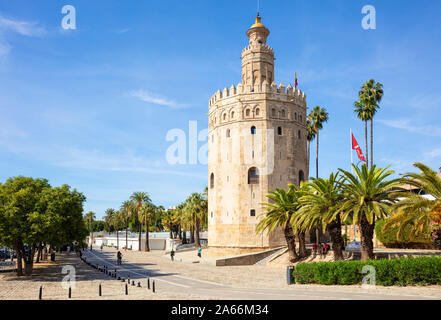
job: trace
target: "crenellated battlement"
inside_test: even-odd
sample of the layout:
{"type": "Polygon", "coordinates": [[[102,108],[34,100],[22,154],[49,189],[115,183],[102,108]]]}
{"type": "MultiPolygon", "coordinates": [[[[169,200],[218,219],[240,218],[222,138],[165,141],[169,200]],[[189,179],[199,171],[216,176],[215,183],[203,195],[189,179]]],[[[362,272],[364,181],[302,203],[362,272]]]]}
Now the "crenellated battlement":
{"type": "Polygon", "coordinates": [[[249,51],[255,50],[257,51],[270,53],[270,54],[274,55],[274,49],[266,44],[250,44],[242,50],[242,55],[244,55],[249,51]]]}
{"type": "Polygon", "coordinates": [[[232,85],[229,89],[226,86],[223,90],[219,90],[209,99],[209,108],[218,105],[222,100],[237,96],[237,95],[250,94],[274,94],[279,96],[281,100],[286,100],[293,101],[302,106],[306,106],[306,94],[300,90],[293,88],[290,83],[287,88],[283,83],[279,83],[279,87],[274,81],[270,86],[266,80],[260,85],[256,84],[254,87],[246,85],[245,86],[240,83],[236,86],[232,85]]]}

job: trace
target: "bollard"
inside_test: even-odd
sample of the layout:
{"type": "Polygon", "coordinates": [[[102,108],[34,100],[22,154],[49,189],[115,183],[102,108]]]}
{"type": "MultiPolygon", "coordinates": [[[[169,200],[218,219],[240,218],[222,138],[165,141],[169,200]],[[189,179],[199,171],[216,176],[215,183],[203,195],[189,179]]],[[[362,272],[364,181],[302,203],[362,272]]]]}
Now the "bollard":
{"type": "Polygon", "coordinates": [[[150,279],[148,278],[147,282],[147,286],[150,291],[150,279]]]}
{"type": "Polygon", "coordinates": [[[132,286],[135,286],[135,282],[136,281],[132,280],[132,286]]]}
{"type": "Polygon", "coordinates": [[[155,282],[153,279],[152,288],[152,292],[155,293],[155,282]]]}
{"type": "Polygon", "coordinates": [[[102,287],[100,283],[99,286],[99,296],[102,296],[102,287]]]}
{"type": "Polygon", "coordinates": [[[42,300],[42,286],[40,286],[39,293],[39,300],[42,300]]]}
{"type": "Polygon", "coordinates": [[[137,287],[140,288],[141,288],[141,285],[139,281],[137,287]]]}
{"type": "Polygon", "coordinates": [[[117,280],[121,280],[121,277],[118,277],[117,280]]]}
{"type": "Polygon", "coordinates": [[[71,287],[69,287],[69,292],[68,297],[70,300],[71,296],[71,287]]]}
{"type": "Polygon", "coordinates": [[[128,286],[129,285],[125,284],[125,294],[128,295],[128,286]]]}
{"type": "Polygon", "coordinates": [[[128,278],[128,282],[130,285],[130,278],[128,278]]]}

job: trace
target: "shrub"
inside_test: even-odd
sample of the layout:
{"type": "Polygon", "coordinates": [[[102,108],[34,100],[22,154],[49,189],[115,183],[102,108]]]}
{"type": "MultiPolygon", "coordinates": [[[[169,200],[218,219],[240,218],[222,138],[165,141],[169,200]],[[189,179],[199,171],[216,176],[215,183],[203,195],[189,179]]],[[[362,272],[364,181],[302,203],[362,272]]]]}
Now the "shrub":
{"type": "Polygon", "coordinates": [[[422,234],[414,238],[410,238],[411,227],[410,225],[406,226],[402,235],[402,237],[398,242],[397,237],[398,227],[390,227],[383,231],[383,227],[387,220],[376,220],[375,231],[376,235],[379,241],[387,247],[396,248],[428,248],[432,247],[432,241],[430,241],[430,234],[422,234]]]}
{"type": "Polygon", "coordinates": [[[381,259],[380,260],[356,261],[319,262],[309,263],[298,263],[293,271],[293,275],[296,283],[301,284],[305,284],[312,283],[330,285],[345,285],[362,284],[362,279],[367,275],[362,273],[363,267],[367,265],[374,266],[376,273],[376,284],[386,286],[429,285],[441,284],[441,257],[433,256],[429,257],[419,257],[415,258],[409,257],[405,257],[391,260],[381,259]]]}

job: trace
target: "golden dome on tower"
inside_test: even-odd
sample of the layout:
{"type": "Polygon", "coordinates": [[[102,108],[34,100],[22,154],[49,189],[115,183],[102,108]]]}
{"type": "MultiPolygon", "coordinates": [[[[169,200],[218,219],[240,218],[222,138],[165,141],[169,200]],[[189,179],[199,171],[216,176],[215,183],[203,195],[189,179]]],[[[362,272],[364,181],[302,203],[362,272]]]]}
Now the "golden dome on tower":
{"type": "Polygon", "coordinates": [[[250,27],[253,28],[266,28],[261,22],[261,17],[258,15],[260,14],[258,14],[255,19],[255,23],[250,27]]]}

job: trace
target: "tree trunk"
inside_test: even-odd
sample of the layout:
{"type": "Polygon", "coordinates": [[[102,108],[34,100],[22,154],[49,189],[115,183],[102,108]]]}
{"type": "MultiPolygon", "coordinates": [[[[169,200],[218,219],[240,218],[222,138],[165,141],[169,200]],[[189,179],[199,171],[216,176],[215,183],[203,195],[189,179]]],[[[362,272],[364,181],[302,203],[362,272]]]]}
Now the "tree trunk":
{"type": "Polygon", "coordinates": [[[367,220],[367,219],[363,213],[360,223],[361,237],[361,260],[364,261],[375,258],[373,251],[373,231],[375,224],[375,220],[371,226],[367,220]]]}
{"type": "Polygon", "coordinates": [[[317,140],[316,157],[316,176],[317,180],[319,176],[318,169],[318,162],[319,146],[319,131],[317,130],[317,140]]]}
{"type": "MultiPolygon", "coordinates": [[[[306,177],[307,175],[307,180],[309,180],[309,176],[310,162],[310,142],[308,139],[307,144],[307,168],[306,172],[307,170],[306,177]]],[[[299,184],[300,186],[300,182],[299,180],[299,184]]]]}
{"type": "Polygon", "coordinates": [[[338,215],[335,220],[330,223],[329,223],[327,227],[330,234],[332,245],[332,249],[334,252],[334,259],[335,261],[340,260],[344,260],[343,251],[343,241],[341,231],[341,223],[340,216],[338,215]]]}
{"type": "Polygon", "coordinates": [[[296,248],[295,237],[291,226],[290,223],[287,223],[284,229],[285,240],[286,240],[288,248],[289,260],[292,264],[293,263],[297,261],[299,257],[296,251],[296,248]]]}
{"type": "Polygon", "coordinates": [[[367,124],[367,120],[365,120],[365,143],[366,159],[366,164],[369,169],[369,163],[368,146],[368,135],[367,124]]]}
{"type": "Polygon", "coordinates": [[[145,222],[146,228],[146,234],[145,247],[145,251],[148,252],[150,251],[149,242],[149,222],[146,218],[145,222]]]}
{"type": "Polygon", "coordinates": [[[184,239],[182,237],[181,225],[178,225],[178,234],[179,240],[180,240],[184,239]]]}
{"type": "Polygon", "coordinates": [[[370,134],[371,132],[370,143],[371,145],[370,160],[371,158],[370,167],[374,166],[373,165],[373,119],[370,120],[371,127],[371,131],[370,134]]]}
{"type": "Polygon", "coordinates": [[[200,242],[199,231],[199,222],[196,222],[195,231],[195,238],[196,246],[200,247],[201,246],[200,242]]]}
{"type": "Polygon", "coordinates": [[[116,230],[117,238],[117,249],[119,249],[119,230],[116,230]]]}
{"type": "Polygon", "coordinates": [[[186,244],[188,243],[187,241],[186,232],[185,228],[182,232],[182,244],[186,244]]]}
{"type": "Polygon", "coordinates": [[[319,242],[320,238],[320,232],[318,228],[315,228],[316,238],[316,243],[318,247],[320,240],[319,242]]]}
{"type": "Polygon", "coordinates": [[[15,241],[14,244],[14,249],[16,253],[17,257],[16,259],[17,273],[18,276],[22,276],[23,275],[22,260],[21,250],[19,249],[20,247],[20,245],[18,241],[15,241]]]}
{"type": "Polygon", "coordinates": [[[298,232],[297,234],[299,241],[299,254],[300,258],[303,258],[308,256],[308,253],[306,247],[306,236],[305,232],[298,232]]]}
{"type": "Polygon", "coordinates": [[[126,243],[125,250],[129,249],[128,248],[128,223],[126,226],[126,243]]]}
{"type": "Polygon", "coordinates": [[[170,225],[169,231],[169,235],[170,239],[173,239],[173,235],[172,228],[170,225]]]}
{"type": "Polygon", "coordinates": [[[37,255],[36,259],[36,263],[39,263],[40,261],[41,254],[42,250],[42,244],[39,244],[38,247],[37,255]]]}
{"type": "Polygon", "coordinates": [[[193,225],[190,229],[190,243],[195,243],[194,229],[193,225]]]}
{"type": "Polygon", "coordinates": [[[138,251],[141,251],[141,238],[142,224],[143,223],[139,222],[139,231],[138,246],[138,251]]]}

